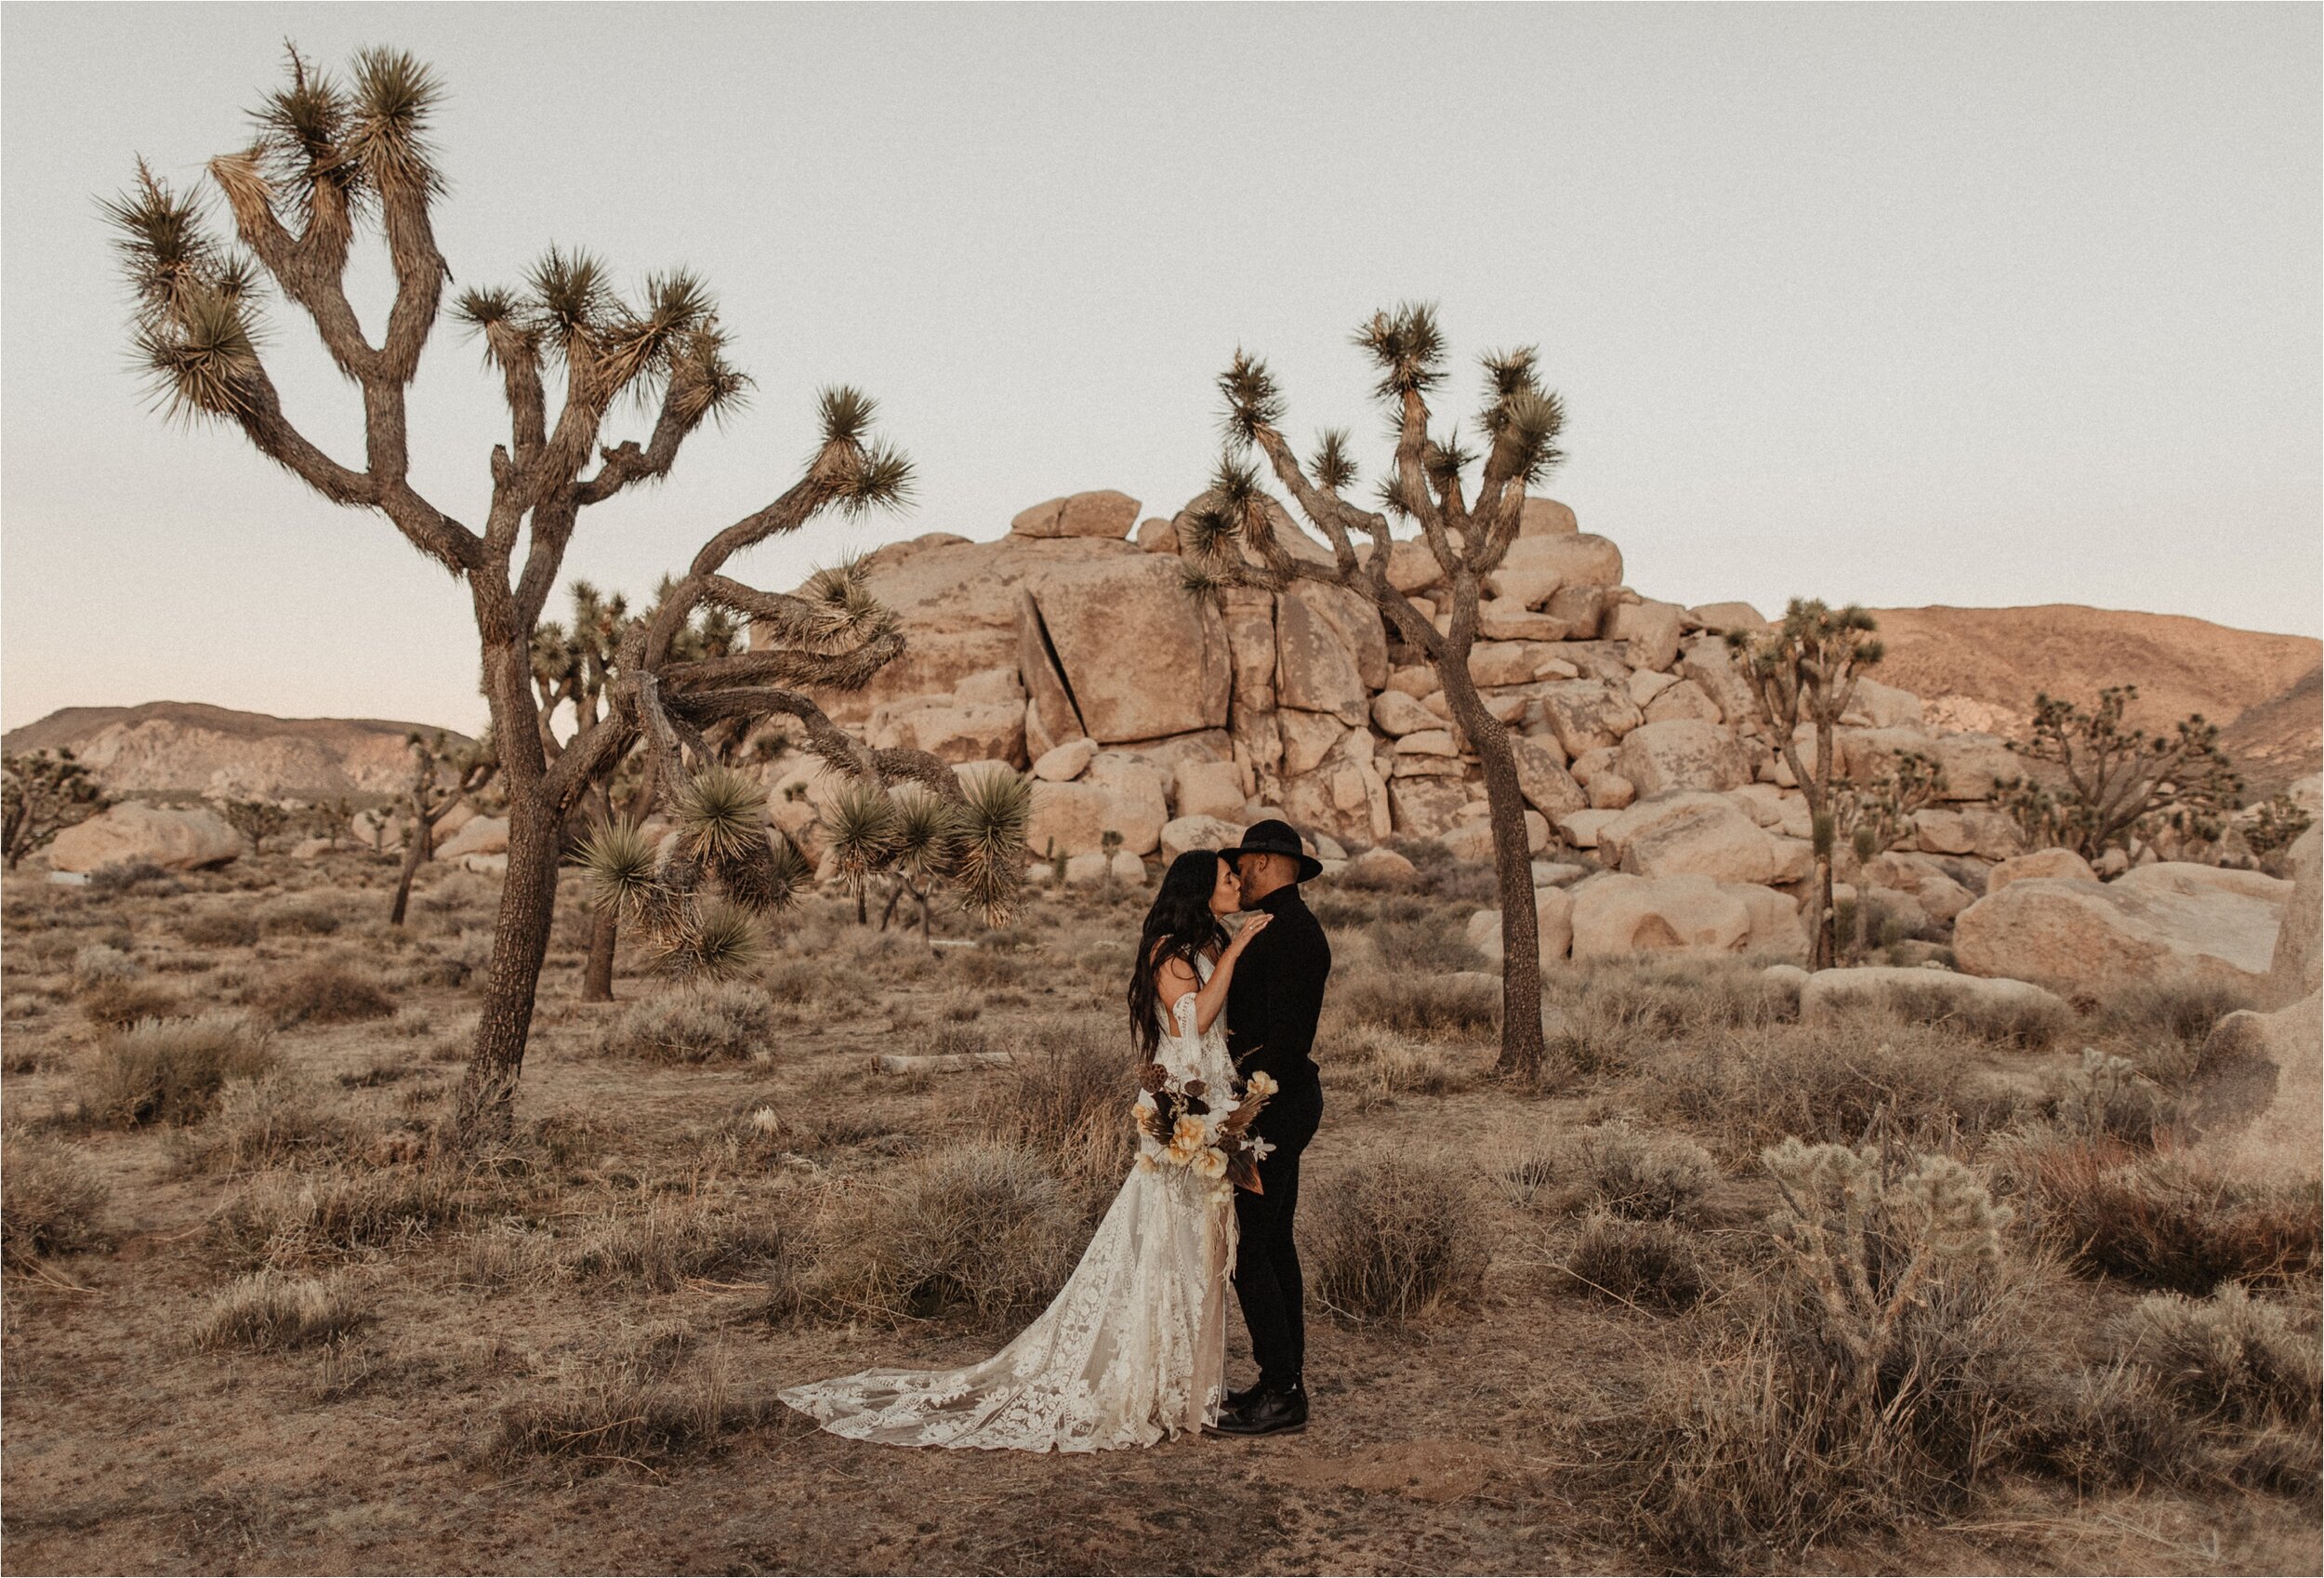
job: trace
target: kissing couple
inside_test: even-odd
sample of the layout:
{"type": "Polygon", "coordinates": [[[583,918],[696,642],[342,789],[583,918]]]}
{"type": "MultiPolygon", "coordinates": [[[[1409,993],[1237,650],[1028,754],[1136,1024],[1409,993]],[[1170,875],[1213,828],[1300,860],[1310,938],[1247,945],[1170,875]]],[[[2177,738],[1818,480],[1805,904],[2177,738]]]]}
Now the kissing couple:
{"type": "Polygon", "coordinates": [[[1300,1429],[1307,1423],[1301,1277],[1293,1235],[1301,1153],[1320,1124],[1323,1098],[1312,1048],[1330,965],[1328,942],[1298,887],[1321,870],[1286,821],[1257,822],[1234,849],[1188,851],[1171,863],[1145,921],[1126,991],[1132,1038],[1142,1063],[1122,1070],[1140,1153],[1075,1270],[1045,1311],[989,1359],[951,1371],[878,1369],[786,1388],[779,1398],[842,1437],[891,1444],[1080,1452],[1150,1445],[1187,1430],[1251,1437],[1300,1429]],[[1249,1386],[1225,1388],[1225,1291],[1233,1284],[1259,1372],[1249,1386]],[[1230,936],[1224,919],[1248,916],[1230,936]]]}

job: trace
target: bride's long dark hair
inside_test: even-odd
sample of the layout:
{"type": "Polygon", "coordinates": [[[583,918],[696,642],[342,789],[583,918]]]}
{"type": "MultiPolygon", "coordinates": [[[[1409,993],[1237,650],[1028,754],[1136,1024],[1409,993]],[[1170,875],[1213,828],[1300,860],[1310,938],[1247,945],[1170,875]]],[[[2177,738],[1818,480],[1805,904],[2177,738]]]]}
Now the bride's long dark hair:
{"type": "Polygon", "coordinates": [[[1178,856],[1169,869],[1143,923],[1127,992],[1133,1032],[1144,1061],[1152,1061],[1159,1043],[1161,1005],[1156,981],[1162,964],[1167,959],[1178,958],[1199,975],[1195,957],[1208,948],[1225,946],[1228,935],[1208,906],[1218,877],[1220,855],[1211,850],[1190,850],[1178,856]]]}

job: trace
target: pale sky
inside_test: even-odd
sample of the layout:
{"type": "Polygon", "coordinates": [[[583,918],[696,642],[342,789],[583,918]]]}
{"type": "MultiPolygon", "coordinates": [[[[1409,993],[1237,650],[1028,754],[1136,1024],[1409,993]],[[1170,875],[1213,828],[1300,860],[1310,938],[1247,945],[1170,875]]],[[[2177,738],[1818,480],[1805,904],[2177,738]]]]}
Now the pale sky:
{"type": "MultiPolygon", "coordinates": [[[[481,724],[469,596],[376,517],[318,502],[228,429],[177,429],[147,410],[96,202],[124,187],[140,152],[180,186],[247,137],[243,113],[275,78],[284,36],[329,68],[373,42],[407,47],[438,67],[450,95],[436,133],[452,186],[437,231],[459,285],[513,282],[548,242],[596,248],[626,283],[681,262],[708,275],[759,391],[747,411],[693,440],[668,484],[584,516],[566,570],[641,598],[705,538],[793,481],[821,383],[864,386],[919,469],[916,509],[853,527],[833,519],[737,566],[777,588],[850,550],[936,529],[989,538],[1024,506],[1064,492],[1116,486],[1168,514],[1200,488],[1217,456],[1215,374],[1244,345],[1277,367],[1295,438],[1350,425],[1374,474],[1385,448],[1349,332],[1380,305],[1433,299],[1458,356],[1457,408],[1476,404],[1478,351],[1530,341],[1569,408],[1565,466],[1543,489],[1624,549],[1631,586],[1682,603],[1814,595],[1881,605],[2087,603],[2301,634],[2324,630],[2319,8],[2314,6],[909,7],[9,6],[0,8],[0,723],[15,727],[61,706],[190,699],[271,712],[481,724]]],[[[413,395],[415,480],[441,508],[480,524],[504,414],[474,349],[443,324],[413,395]]],[[[297,313],[272,304],[273,364],[293,415],[344,458],[360,462],[355,406],[297,313]]]]}

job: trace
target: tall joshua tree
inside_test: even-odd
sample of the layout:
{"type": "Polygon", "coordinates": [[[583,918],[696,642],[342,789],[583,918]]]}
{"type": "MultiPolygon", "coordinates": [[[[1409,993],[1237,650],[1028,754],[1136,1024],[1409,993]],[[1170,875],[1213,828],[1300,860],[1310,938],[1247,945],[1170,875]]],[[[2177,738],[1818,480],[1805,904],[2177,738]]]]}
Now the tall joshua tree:
{"type": "Polygon", "coordinates": [[[2094,861],[2114,846],[2133,855],[2142,838],[2148,842],[2166,828],[2190,840],[2215,841],[2225,829],[2226,814],[2240,807],[2243,781],[2218,745],[2219,728],[2196,712],[2177,722],[2167,736],[2123,724],[2127,706],[2138,696],[2135,684],[2102,688],[2096,707],[2087,710],[2067,700],[2038,693],[2027,739],[2008,742],[2014,754],[2052,766],[2054,788],[2021,775],[1996,782],[1999,800],[2034,843],[2064,845],[2094,861]]]}
{"type": "Polygon", "coordinates": [[[1345,430],[1326,430],[1314,455],[1303,464],[1282,433],[1285,402],[1265,364],[1239,351],[1217,384],[1224,399],[1227,450],[1207,503],[1190,518],[1190,579],[1195,586],[1280,589],[1300,578],[1343,586],[1371,600],[1404,641],[1424,653],[1442,683],[1453,715],[1477,751],[1487,790],[1501,907],[1504,996],[1499,1068],[1525,1079],[1538,1074],[1543,1051],[1538,927],[1521,787],[1509,728],[1487,709],[1469,668],[1483,586],[1517,537],[1526,489],[1564,458],[1555,444],[1565,418],[1559,397],[1540,386],[1532,348],[1485,356],[1482,457],[1463,444],[1456,428],[1433,435],[1429,397],[1446,378],[1446,351],[1433,308],[1410,304],[1378,313],[1353,336],[1380,373],[1375,392],[1393,423],[1396,447],[1372,510],[1343,497],[1357,476],[1345,430]],[[1442,630],[1388,579],[1392,515],[1416,524],[1450,589],[1449,623],[1442,630]],[[1328,565],[1289,553],[1276,533],[1289,515],[1262,482],[1252,450],[1333,550],[1328,565]]]}
{"type": "Polygon", "coordinates": [[[1834,747],[1836,729],[1852,703],[1861,671],[1879,663],[1884,652],[1871,614],[1855,603],[1834,611],[1819,600],[1792,599],[1780,624],[1766,631],[1730,630],[1725,641],[1737,654],[1771,734],[1801,789],[1811,815],[1816,915],[1811,969],[1822,970],[1838,962],[1838,937],[1833,886],[1841,807],[1834,747]],[[1816,749],[1812,770],[1801,758],[1795,735],[1803,722],[1815,729],[1816,749]]]}
{"type": "Polygon", "coordinates": [[[469,591],[509,818],[508,859],[478,1028],[456,1111],[463,1134],[490,1138],[508,1127],[550,927],[562,824],[598,773],[642,738],[651,773],[674,793],[709,753],[701,731],[722,721],[784,712],[801,720],[809,744],[852,772],[918,777],[941,793],[961,793],[950,772],[921,752],[871,752],[836,728],[798,685],[858,686],[903,648],[893,619],[854,582],[825,585],[806,597],[761,592],[724,573],[733,555],[835,509],[854,512],[899,502],[909,483],[909,462],[871,437],[873,402],[846,388],[822,395],[819,439],[797,480],[772,502],[715,534],[695,553],[654,617],[627,630],[605,714],[549,760],[532,671],[532,639],[582,511],[669,473],[681,447],[706,420],[735,409],[751,385],[728,358],[728,338],[705,283],[683,270],[657,275],[627,299],[594,257],[551,246],[520,286],[468,289],[452,309],[501,381],[509,431],[489,449],[490,491],[475,527],[424,496],[412,479],[405,404],[450,279],[431,222],[445,188],[429,130],[441,90],[432,72],[405,52],[363,51],[342,82],[290,55],[284,82],[259,103],[251,145],[211,160],[208,172],[230,209],[239,249],[214,236],[198,206],[139,166],[134,185],[108,206],[135,301],[134,342],[170,412],[231,424],[260,452],[333,502],[376,512],[469,591]],[[285,411],[261,350],[260,298],[267,284],[308,317],[325,351],[363,400],[363,457],[344,461],[309,438],[285,411]],[[687,661],[675,654],[677,636],[705,604],[748,618],[773,637],[764,650],[687,661]],[[345,288],[354,242],[375,232],[384,243],[395,286],[380,338],[368,338],[345,288]],[[609,442],[609,416],[622,404],[653,413],[646,439],[609,442]]]}

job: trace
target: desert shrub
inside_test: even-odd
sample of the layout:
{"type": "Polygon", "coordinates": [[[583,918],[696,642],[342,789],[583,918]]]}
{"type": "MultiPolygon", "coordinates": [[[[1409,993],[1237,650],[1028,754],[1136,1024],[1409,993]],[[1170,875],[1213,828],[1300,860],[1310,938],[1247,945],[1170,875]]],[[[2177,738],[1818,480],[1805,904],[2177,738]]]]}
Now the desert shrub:
{"type": "Polygon", "coordinates": [[[1388,846],[1412,863],[1417,874],[1415,889],[1435,898],[1472,905],[1488,905],[1497,901],[1498,892],[1495,869],[1488,861],[1466,861],[1455,856],[1447,847],[1434,839],[1417,840],[1398,837],[1388,840],[1388,846]]]}
{"type": "Polygon", "coordinates": [[[1632,1071],[1657,1050],[1717,1030],[1773,1027],[1797,1020],[1798,987],[1766,975],[1760,968],[1724,961],[1692,959],[1684,961],[1612,961],[1590,962],[1569,975],[1561,973],[1545,985],[1545,1065],[1588,1075],[1632,1071]]]}
{"type": "Polygon", "coordinates": [[[1062,1179],[1087,1205],[1116,1189],[1136,1156],[1136,1134],[1129,1107],[1136,1094],[1134,1052],[1114,1020],[1094,1016],[1044,1019],[1025,1030],[1010,1066],[982,1079],[971,1101],[977,1128],[985,1137],[1050,1156],[1062,1179]]]}
{"type": "Polygon", "coordinates": [[[274,1263],[395,1246],[458,1223],[466,1212],[460,1178],[447,1168],[426,1165],[301,1174],[279,1172],[259,1174],[232,1198],[215,1221],[214,1231],[224,1245],[252,1263],[274,1263]]]}
{"type": "Polygon", "coordinates": [[[2051,1110],[2054,1121],[2065,1133],[2091,1138],[2111,1138],[2144,1147],[2153,1147],[2177,1116],[2177,1107],[2155,1081],[2141,1075],[2132,1061],[2086,1047],[2078,1067],[2057,1078],[2051,1110]]]}
{"type": "Polygon", "coordinates": [[[1708,1280],[1704,1265],[1690,1235],[1665,1220],[1635,1220],[1599,1211],[1585,1216],[1565,1266],[1568,1278],[1584,1290],[1626,1304],[1668,1310],[1684,1309],[1701,1297],[1708,1280]]]}
{"type": "Polygon", "coordinates": [[[88,1022],[101,1028],[119,1028],[144,1019],[165,1019],[178,1015],[185,1004],[177,991],[146,978],[103,979],[82,992],[78,1008],[88,1022]]]}
{"type": "Polygon", "coordinates": [[[2093,1031],[2106,1046],[2129,1057],[2148,1077],[2171,1091],[2183,1091],[2199,1072],[2200,1052],[2212,1028],[2225,1014],[2258,1005],[2251,990],[2242,987],[2188,976],[2130,983],[2110,989],[2098,1003],[2093,1031]]]}
{"type": "Polygon", "coordinates": [[[2000,1001],[1960,998],[1937,986],[1891,985],[1881,991],[1876,1003],[1887,1014],[1907,1023],[1930,1027],[1981,1042],[2024,1050],[2044,1050],[2072,1028],[2074,1014],[2061,1002],[2037,1000],[2000,1001]]]}
{"type": "Polygon", "coordinates": [[[2126,1358],[2151,1370],[2167,1395],[2197,1415],[2252,1427],[2273,1424],[2311,1430],[2318,1418],[2318,1394],[2324,1379],[2313,1321],[2304,1327],[2286,1304],[2254,1300],[2241,1285],[2228,1282],[2204,1300],[2170,1293],[2147,1295],[2116,1322],[2116,1336],[2126,1358]]]}
{"type": "Polygon", "coordinates": [[[786,1218],[769,1213],[763,1204],[741,1213],[720,1213],[693,1197],[654,1199],[643,1212],[602,1216],[588,1226],[562,1256],[563,1268],[578,1280],[607,1282],[659,1293],[674,1293],[690,1279],[717,1275],[750,1262],[783,1259],[797,1247],[796,1234],[786,1218]]]}
{"type": "Polygon", "coordinates": [[[1080,1246],[1082,1222],[1058,1180],[1034,1151],[989,1141],[970,1141],[915,1160],[891,1183],[867,1187],[841,1203],[804,1293],[809,1305],[828,1313],[896,1320],[961,1309],[987,1322],[1040,1307],[1062,1284],[1080,1246]]]}
{"type": "Polygon", "coordinates": [[[787,1006],[805,1006],[817,1001],[824,991],[826,971],[819,961],[806,959],[781,959],[770,963],[760,974],[759,982],[771,1001],[787,1006]]]}
{"type": "Polygon", "coordinates": [[[1326,1032],[1318,1041],[1329,1044],[1357,1027],[1373,1027],[1410,1036],[1434,1040],[1479,1040],[1498,1032],[1501,994],[1499,980],[1374,972],[1344,984],[1326,1000],[1326,1032]]]}
{"type": "Polygon", "coordinates": [[[1487,968],[1486,956],[1467,940],[1463,922],[1454,918],[1454,912],[1439,912],[1407,921],[1377,920],[1364,929],[1377,948],[1381,967],[1393,972],[1407,971],[1439,975],[1459,971],[1476,971],[1487,968]]]}
{"type": "Polygon", "coordinates": [[[591,1363],[567,1373],[545,1395],[510,1402],[502,1407],[493,1453],[505,1461],[541,1456],[569,1459],[577,1465],[650,1464],[713,1446],[725,1434],[763,1425],[784,1410],[772,1397],[742,1401],[731,1396],[721,1376],[714,1372],[673,1379],[650,1357],[591,1363]]]}
{"type": "Polygon", "coordinates": [[[145,969],[126,948],[125,939],[120,948],[104,942],[89,943],[73,952],[71,968],[72,984],[76,990],[86,991],[102,985],[131,981],[142,975],[145,969]]]}
{"type": "Polygon", "coordinates": [[[463,1241],[457,1264],[459,1281],[466,1287],[492,1292],[535,1280],[548,1270],[554,1261],[550,1241],[546,1235],[533,1231],[519,1221],[495,1222],[463,1241]]]}
{"type": "Polygon", "coordinates": [[[215,1098],[209,1121],[182,1137],[176,1147],[180,1163],[195,1171],[235,1174],[340,1157],[359,1148],[363,1137],[356,1126],[327,1107],[321,1091],[288,1081],[279,1073],[226,1081],[215,1098]]]}
{"type": "Polygon", "coordinates": [[[274,1067],[275,1058],[264,1034],[237,1014],[211,1014],[192,1018],[142,1020],[111,1036],[100,1045],[78,1109],[82,1121],[114,1127],[195,1122],[207,1114],[228,1079],[257,1076],[274,1067]]]}
{"type": "Polygon", "coordinates": [[[1434,1153],[1410,1150],[1340,1174],[1326,1184],[1314,1204],[1303,1251],[1309,1291],[1322,1306],[1351,1319],[1401,1320],[1416,1317],[1442,1303],[1465,1303],[1478,1291],[1487,1255],[1476,1188],[1470,1171],[1434,1153]]]}
{"type": "Polygon", "coordinates": [[[0,1138],[0,1243],[9,1262],[97,1247],[104,1240],[98,1220],[110,1197],[110,1188],[75,1147],[54,1135],[13,1129],[0,1138]]]}
{"type": "Polygon", "coordinates": [[[1700,1370],[1667,1381],[1613,1446],[1631,1474],[1625,1508],[1631,1532],[1669,1561],[1700,1571],[1790,1557],[1843,1531],[1858,1535],[1958,1505],[2000,1460],[2028,1327],[2024,1289],[2000,1273],[1999,1230],[2004,1219],[1973,1173],[1942,1156],[1886,1160],[1879,1152],[1788,1140],[1762,1155],[1784,1201],[1776,1224],[1786,1267],[1775,1294],[1738,1336],[1710,1344],[1700,1370]]]}
{"type": "Polygon", "coordinates": [[[328,935],[337,931],[342,923],[342,915],[323,896],[310,895],[286,898],[267,907],[257,918],[260,928],[268,934],[307,935],[328,935]]]}
{"type": "Polygon", "coordinates": [[[1959,1128],[1974,1137],[2006,1123],[2014,1107],[2014,1095],[1973,1086],[1955,1039],[1932,1028],[1896,1024],[1879,1041],[1866,1036],[1861,1019],[1852,1015],[1825,1024],[1749,1027],[1712,1034],[1695,1043],[1671,1047],[1650,1060],[1645,1094],[1667,1113],[1717,1135],[1732,1153],[1748,1155],[1789,1134],[1820,1141],[1855,1141],[1878,1121],[1905,1134],[1933,1134],[1959,1128]]]}
{"type": "Polygon", "coordinates": [[[1021,985],[1031,972],[1028,962],[1012,951],[991,951],[981,948],[974,950],[961,950],[955,962],[955,968],[968,986],[983,988],[1011,988],[1021,985]]]}
{"type": "Polygon", "coordinates": [[[1614,1215],[1645,1221],[1689,1217],[1720,1175],[1709,1152],[1683,1136],[1640,1133],[1619,1119],[1578,1130],[1566,1147],[1571,1166],[1586,1183],[1603,1210],[1614,1215]]]}
{"type": "Polygon", "coordinates": [[[2321,1218],[2317,1189],[2268,1187],[2231,1179],[2190,1153],[2142,1153],[2119,1141],[2037,1132],[2010,1136],[1996,1150],[2003,1173],[2028,1205],[2036,1229],[2078,1270],[2129,1279],[2157,1288],[2200,1295],[2227,1281],[2281,1281],[2317,1265],[2321,1218]]]}
{"type": "Polygon", "coordinates": [[[155,896],[166,896],[184,892],[186,888],[168,870],[151,861],[138,860],[110,864],[89,873],[86,889],[92,896],[113,897],[135,894],[155,896]]]}
{"type": "Polygon", "coordinates": [[[250,1000],[278,1028],[346,1023],[390,1016],[395,1013],[395,1004],[373,975],[342,964],[322,961],[299,965],[268,975],[250,995],[250,1000]]]}
{"type": "Polygon", "coordinates": [[[686,1064],[772,1058],[777,1025],[767,992],[750,984],[733,982],[674,988],[632,1003],[601,1026],[594,1047],[601,1055],[630,1056],[659,1064],[686,1064]]]}
{"type": "Polygon", "coordinates": [[[193,1325],[193,1342],[205,1351],[236,1346],[262,1350],[292,1347],[333,1340],[351,1331],[366,1319],[366,1312],[340,1278],[309,1279],[262,1269],[233,1283],[216,1294],[193,1325]]]}
{"type": "Polygon", "coordinates": [[[1352,1085],[1358,1111],[1389,1103],[1401,1094],[1444,1094],[1464,1090],[1472,1083],[1471,1072],[1456,1063],[1454,1054],[1440,1043],[1414,1040],[1376,1025],[1357,1024],[1332,1037],[1324,1059],[1334,1085],[1352,1085]]]}
{"type": "Polygon", "coordinates": [[[2172,1477],[2182,1470],[2195,1444],[2195,1435],[2146,1368],[2119,1359],[2105,1366],[2067,1368],[2044,1365],[2029,1377],[2022,1405],[2023,1416],[2010,1441],[2011,1455],[2024,1467],[2064,1479],[2083,1490],[2136,1485],[2151,1477],[2172,1477]]]}
{"type": "Polygon", "coordinates": [[[1559,1179],[1565,1169],[1562,1145],[1548,1130],[1531,1123],[1507,1121],[1488,1131],[1480,1142],[1475,1155],[1480,1172],[1493,1189],[1511,1206],[1528,1207],[1559,1179]]]}

